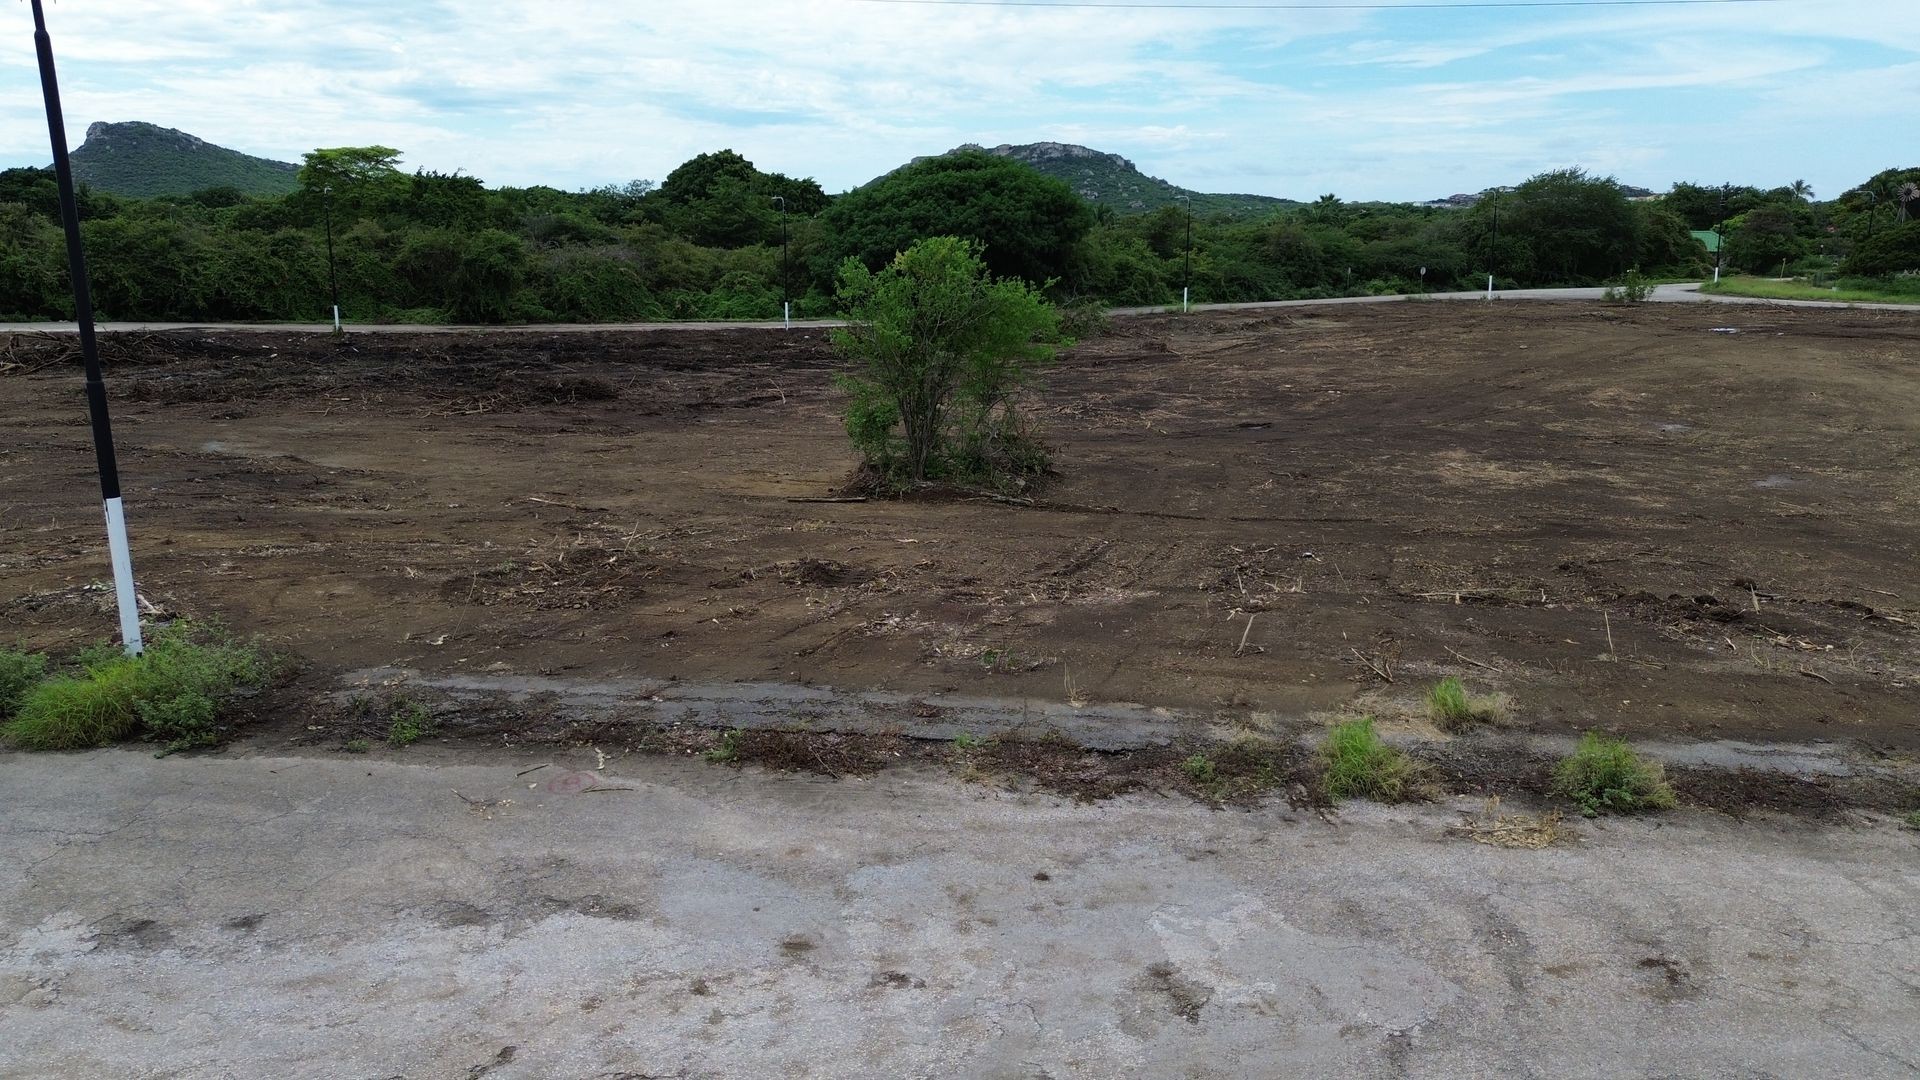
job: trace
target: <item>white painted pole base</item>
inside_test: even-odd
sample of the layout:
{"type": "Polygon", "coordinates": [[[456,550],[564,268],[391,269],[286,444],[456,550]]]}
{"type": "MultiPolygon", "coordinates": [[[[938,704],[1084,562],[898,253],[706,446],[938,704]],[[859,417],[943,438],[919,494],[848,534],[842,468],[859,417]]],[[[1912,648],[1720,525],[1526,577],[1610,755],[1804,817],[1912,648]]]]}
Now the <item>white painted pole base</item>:
{"type": "Polygon", "coordinates": [[[130,550],[121,498],[105,499],[104,507],[118,612],[124,649],[128,655],[138,655],[144,650],[140,626],[130,550]]]}
{"type": "Polygon", "coordinates": [[[783,302],[783,329],[791,330],[791,317],[790,302],[783,302]]]}
{"type": "Polygon", "coordinates": [[[337,305],[332,307],[333,321],[333,326],[334,332],[338,333],[342,331],[342,325],[340,311],[337,305]]]}
{"type": "Polygon", "coordinates": [[[1721,270],[1717,264],[1714,269],[1714,276],[1713,280],[1715,284],[1720,282],[1721,270]]]}
{"type": "Polygon", "coordinates": [[[1491,300],[1494,298],[1495,284],[1494,276],[1490,274],[1488,277],[1487,294],[1487,299],[1491,300]]]}
{"type": "Polygon", "coordinates": [[[1189,289],[1183,286],[1183,292],[1182,307],[1183,313],[1190,311],[1189,298],[1189,289]]]}

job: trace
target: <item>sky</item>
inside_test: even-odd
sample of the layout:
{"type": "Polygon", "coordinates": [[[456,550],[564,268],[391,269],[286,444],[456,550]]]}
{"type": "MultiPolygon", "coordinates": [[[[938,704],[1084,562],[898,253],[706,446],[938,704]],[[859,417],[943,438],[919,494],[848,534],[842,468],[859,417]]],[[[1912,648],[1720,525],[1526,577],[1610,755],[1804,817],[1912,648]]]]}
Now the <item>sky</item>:
{"type": "MultiPolygon", "coordinates": [[[[1802,178],[1828,198],[1886,167],[1920,165],[1920,0],[1787,0],[1683,6],[1431,7],[1456,0],[1372,0],[1378,9],[1054,8],[825,0],[57,0],[46,7],[73,145],[92,121],[146,120],[259,156],[295,161],[313,147],[379,143],[401,149],[404,167],[474,174],[491,184],[547,184],[567,190],[662,176],[696,153],[731,147],[767,170],[817,178],[830,193],[856,186],[912,158],[969,143],[1074,142],[1130,157],[1143,171],[1197,190],[1312,198],[1423,200],[1515,182],[1545,170],[1574,166],[1661,191],[1677,180],[1781,185],[1802,178]]],[[[49,161],[28,3],[12,0],[0,38],[0,167],[49,161]]]]}

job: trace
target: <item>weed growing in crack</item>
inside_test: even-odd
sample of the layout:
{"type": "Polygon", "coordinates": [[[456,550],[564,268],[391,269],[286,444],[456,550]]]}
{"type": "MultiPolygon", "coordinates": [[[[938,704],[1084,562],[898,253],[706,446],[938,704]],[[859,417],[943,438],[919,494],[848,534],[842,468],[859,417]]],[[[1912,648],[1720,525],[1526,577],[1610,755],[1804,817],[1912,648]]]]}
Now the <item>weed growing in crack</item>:
{"type": "Polygon", "coordinates": [[[1576,749],[1555,767],[1552,793],[1571,799],[1585,816],[1593,817],[1603,812],[1631,813],[1672,808],[1678,802],[1660,764],[1643,759],[1624,739],[1610,738],[1595,732],[1585,734],[1576,749]]]}
{"type": "Polygon", "coordinates": [[[707,761],[715,763],[726,763],[736,761],[739,756],[741,742],[744,732],[736,727],[723,733],[714,747],[706,751],[703,755],[707,761]]]}
{"type": "Polygon", "coordinates": [[[434,734],[438,728],[431,713],[424,705],[402,695],[394,700],[390,714],[387,741],[396,748],[403,748],[434,734]]]}
{"type": "Polygon", "coordinates": [[[1377,733],[1372,716],[1333,724],[1322,745],[1325,792],[1330,799],[1365,798],[1388,803],[1403,801],[1413,796],[1418,772],[1416,765],[1403,751],[1386,743],[1377,733]]]}

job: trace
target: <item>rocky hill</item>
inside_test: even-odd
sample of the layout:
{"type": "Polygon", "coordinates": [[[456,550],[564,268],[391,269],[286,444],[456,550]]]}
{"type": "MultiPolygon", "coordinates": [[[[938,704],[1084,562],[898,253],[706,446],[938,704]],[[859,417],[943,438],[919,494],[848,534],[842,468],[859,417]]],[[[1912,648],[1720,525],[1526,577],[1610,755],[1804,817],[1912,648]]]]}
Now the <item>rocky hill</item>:
{"type": "Polygon", "coordinates": [[[248,195],[282,195],[295,189],[298,165],[251,156],[207,142],[188,133],[143,122],[95,123],[88,127],[84,143],[70,154],[76,180],[101,191],[128,196],[184,195],[211,187],[232,186],[248,195]]]}
{"type": "Polygon", "coordinates": [[[1173,203],[1178,196],[1190,196],[1196,214],[1259,214],[1295,204],[1292,200],[1249,194],[1214,194],[1194,191],[1142,173],[1132,162],[1122,156],[1068,143],[1041,142],[1028,144],[1004,144],[989,148],[970,143],[955,150],[976,150],[1020,161],[1064,182],[1090,203],[1124,213],[1148,212],[1173,203]]]}

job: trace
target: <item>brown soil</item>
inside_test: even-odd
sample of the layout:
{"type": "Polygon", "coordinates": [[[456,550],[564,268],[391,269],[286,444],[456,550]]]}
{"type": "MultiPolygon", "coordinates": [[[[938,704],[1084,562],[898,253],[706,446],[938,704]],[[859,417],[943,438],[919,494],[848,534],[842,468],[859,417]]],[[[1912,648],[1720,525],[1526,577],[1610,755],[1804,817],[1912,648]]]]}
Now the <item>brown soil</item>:
{"type": "MultiPolygon", "coordinates": [[[[1847,739],[1902,753],[1920,749],[1920,479],[1920,319],[1903,313],[1509,303],[1425,304],[1130,319],[1067,354],[1035,408],[1060,472],[1032,506],[968,499],[818,503],[852,475],[823,336],[752,331],[374,336],[170,334],[108,340],[109,382],[142,593],[165,609],[220,618],[306,661],[313,683],[356,667],[768,680],[1179,706],[1250,717],[1296,717],[1353,706],[1414,723],[1420,689],[1444,673],[1512,695],[1512,724],[1537,730],[1782,740],[1847,739]]],[[[60,343],[18,337],[0,358],[0,625],[39,648],[68,649],[111,632],[106,566],[79,373],[60,343]]]]}

